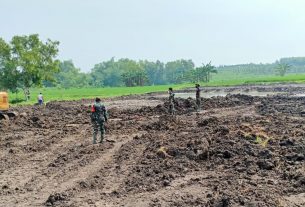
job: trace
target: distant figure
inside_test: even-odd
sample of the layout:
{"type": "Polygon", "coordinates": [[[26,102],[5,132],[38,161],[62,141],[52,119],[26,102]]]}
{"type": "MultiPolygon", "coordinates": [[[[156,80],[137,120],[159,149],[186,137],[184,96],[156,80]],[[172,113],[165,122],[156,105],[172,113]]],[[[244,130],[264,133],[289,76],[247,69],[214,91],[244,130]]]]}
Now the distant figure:
{"type": "Polygon", "coordinates": [[[198,84],[195,85],[196,91],[196,110],[197,112],[200,111],[201,102],[200,91],[201,93],[200,85],[198,84]]]}
{"type": "Polygon", "coordinates": [[[43,105],[44,100],[43,97],[42,93],[39,93],[38,98],[38,103],[39,105],[43,105]]]}
{"type": "Polygon", "coordinates": [[[175,112],[174,105],[174,97],[175,95],[172,88],[169,88],[168,92],[169,94],[169,108],[168,110],[170,111],[168,111],[170,115],[174,115],[174,110],[175,112]]]}
{"type": "Polygon", "coordinates": [[[29,101],[30,99],[30,93],[28,89],[25,91],[26,100],[29,101]]]}
{"type": "Polygon", "coordinates": [[[101,102],[101,100],[100,98],[96,98],[94,103],[91,108],[91,120],[93,127],[93,144],[96,144],[98,131],[100,130],[101,134],[101,138],[99,143],[102,143],[104,139],[105,132],[105,128],[104,123],[107,122],[108,118],[108,116],[106,108],[101,102]]]}

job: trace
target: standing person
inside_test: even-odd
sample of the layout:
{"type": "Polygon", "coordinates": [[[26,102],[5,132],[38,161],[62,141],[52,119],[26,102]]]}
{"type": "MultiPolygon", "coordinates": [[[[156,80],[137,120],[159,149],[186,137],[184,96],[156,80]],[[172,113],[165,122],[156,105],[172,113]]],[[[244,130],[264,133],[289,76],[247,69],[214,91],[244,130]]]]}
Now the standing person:
{"type": "Polygon", "coordinates": [[[30,94],[29,89],[25,89],[26,102],[27,101],[31,100],[30,99],[30,94]]]}
{"type": "Polygon", "coordinates": [[[175,95],[172,88],[169,88],[168,92],[169,94],[169,107],[168,111],[169,109],[169,114],[172,115],[174,115],[174,110],[175,112],[174,105],[174,97],[175,95]]]}
{"type": "Polygon", "coordinates": [[[196,108],[197,112],[200,111],[201,100],[200,93],[201,92],[200,85],[198,84],[195,85],[196,89],[196,108]]]}
{"type": "Polygon", "coordinates": [[[44,99],[42,93],[39,93],[38,98],[37,97],[38,103],[39,105],[43,105],[44,99]]]}
{"type": "Polygon", "coordinates": [[[105,132],[105,128],[104,123],[107,122],[108,118],[106,107],[101,103],[101,99],[100,98],[96,98],[94,103],[91,108],[91,120],[93,127],[93,144],[96,144],[98,131],[100,130],[101,135],[100,136],[100,142],[98,143],[102,143],[104,139],[105,132]]]}

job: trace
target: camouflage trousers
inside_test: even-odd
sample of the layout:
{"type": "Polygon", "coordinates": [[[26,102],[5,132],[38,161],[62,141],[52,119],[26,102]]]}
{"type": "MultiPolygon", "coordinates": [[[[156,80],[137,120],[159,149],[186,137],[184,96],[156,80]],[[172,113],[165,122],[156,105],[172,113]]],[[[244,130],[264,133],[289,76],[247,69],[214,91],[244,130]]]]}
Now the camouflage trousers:
{"type": "Polygon", "coordinates": [[[100,143],[102,143],[104,138],[105,132],[105,126],[103,121],[98,121],[92,120],[93,132],[93,144],[95,144],[97,140],[98,131],[100,131],[100,143]]]}
{"type": "Polygon", "coordinates": [[[196,98],[196,110],[199,111],[200,111],[201,102],[200,98],[196,98]]]}
{"type": "Polygon", "coordinates": [[[170,115],[174,115],[175,112],[174,103],[170,103],[169,106],[169,107],[168,111],[170,115]]]}

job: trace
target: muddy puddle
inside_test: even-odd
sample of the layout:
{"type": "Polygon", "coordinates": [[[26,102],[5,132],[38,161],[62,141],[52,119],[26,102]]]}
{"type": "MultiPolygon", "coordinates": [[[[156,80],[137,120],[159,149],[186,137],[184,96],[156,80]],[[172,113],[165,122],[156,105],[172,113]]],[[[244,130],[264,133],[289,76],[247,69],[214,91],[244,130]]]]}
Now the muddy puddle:
{"type": "MultiPolygon", "coordinates": [[[[250,96],[266,97],[269,96],[282,96],[301,97],[305,97],[305,85],[288,84],[286,85],[274,85],[262,86],[264,85],[256,86],[243,86],[221,87],[202,87],[201,97],[205,98],[218,97],[224,97],[228,95],[234,95],[238,94],[250,96]]],[[[191,88],[183,90],[175,90],[175,96],[179,98],[195,98],[195,90],[191,88]]],[[[158,98],[164,98],[169,95],[166,93],[153,93],[152,96],[158,98]]]]}

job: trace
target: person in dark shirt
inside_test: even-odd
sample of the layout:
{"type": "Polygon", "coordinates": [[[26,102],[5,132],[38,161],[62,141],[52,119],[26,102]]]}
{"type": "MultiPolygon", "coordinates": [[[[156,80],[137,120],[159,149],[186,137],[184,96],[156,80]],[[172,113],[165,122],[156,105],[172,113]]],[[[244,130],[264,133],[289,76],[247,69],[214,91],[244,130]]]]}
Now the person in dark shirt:
{"type": "Polygon", "coordinates": [[[95,102],[91,107],[91,120],[93,128],[93,144],[96,144],[98,131],[100,130],[101,136],[100,143],[102,143],[104,139],[105,131],[105,127],[104,123],[107,122],[108,118],[108,116],[106,108],[101,102],[101,99],[96,97],[95,102]]]}
{"type": "Polygon", "coordinates": [[[169,107],[168,111],[170,115],[174,115],[174,110],[175,112],[174,105],[174,97],[175,95],[172,88],[169,88],[168,92],[169,94],[169,107]]]}
{"type": "Polygon", "coordinates": [[[195,85],[196,91],[196,110],[197,112],[200,111],[201,103],[201,99],[200,94],[201,92],[200,85],[198,84],[195,85]]]}

